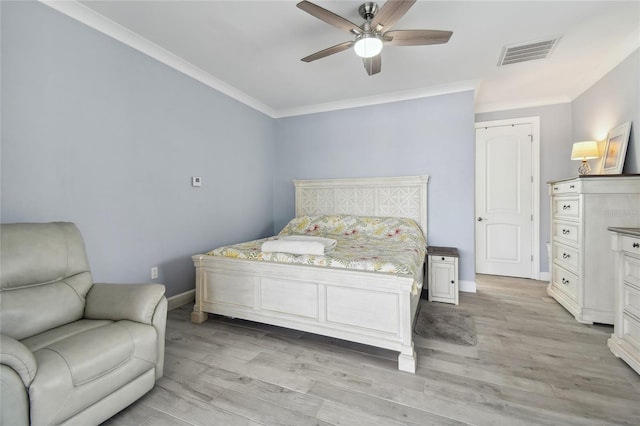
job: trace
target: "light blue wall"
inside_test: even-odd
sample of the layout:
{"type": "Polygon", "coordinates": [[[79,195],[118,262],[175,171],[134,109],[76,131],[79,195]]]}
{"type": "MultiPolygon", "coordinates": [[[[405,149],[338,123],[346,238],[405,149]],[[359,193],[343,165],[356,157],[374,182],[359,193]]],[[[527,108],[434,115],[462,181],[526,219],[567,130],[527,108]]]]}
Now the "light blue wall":
{"type": "Polygon", "coordinates": [[[275,120],[260,113],[48,7],[34,2],[1,2],[2,77],[1,222],[26,221],[75,221],[84,235],[92,270],[97,281],[138,282],[150,281],[150,267],[159,265],[161,282],[166,283],[169,296],[194,288],[194,268],[190,256],[223,244],[270,234],[272,229],[275,120]],[[192,188],[190,182],[193,175],[202,176],[203,187],[192,188]]]}
{"type": "Polygon", "coordinates": [[[549,271],[548,258],[546,244],[550,237],[550,212],[547,182],[576,175],[577,164],[570,164],[571,142],[571,103],[553,105],[476,114],[476,122],[539,116],[540,120],[540,182],[539,191],[540,207],[539,211],[540,223],[540,250],[539,254],[540,262],[540,271],[545,272],[549,271]],[[575,166],[573,170],[568,170],[568,165],[575,166]]]}
{"type": "Polygon", "coordinates": [[[584,140],[603,140],[608,130],[629,121],[633,122],[623,173],[628,174],[640,173],[640,49],[637,50],[581,95],[572,103],[573,111],[573,142],[584,140]]]}
{"type": "Polygon", "coordinates": [[[428,213],[429,217],[428,244],[457,247],[460,252],[460,280],[475,281],[474,247],[474,93],[470,91],[407,101],[278,119],[277,123],[276,166],[274,185],[274,230],[278,232],[294,215],[294,194],[293,179],[420,175],[429,174],[428,213]]]}

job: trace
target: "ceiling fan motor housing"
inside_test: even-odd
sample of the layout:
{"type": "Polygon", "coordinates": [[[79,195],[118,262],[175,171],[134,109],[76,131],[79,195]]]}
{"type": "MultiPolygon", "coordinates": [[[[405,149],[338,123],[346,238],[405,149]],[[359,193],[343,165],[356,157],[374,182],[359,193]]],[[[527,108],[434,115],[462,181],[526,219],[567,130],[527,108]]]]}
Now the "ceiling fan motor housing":
{"type": "Polygon", "coordinates": [[[376,14],[378,11],[378,7],[376,3],[371,2],[367,2],[362,4],[359,8],[359,13],[362,18],[368,21],[372,19],[376,14]]]}

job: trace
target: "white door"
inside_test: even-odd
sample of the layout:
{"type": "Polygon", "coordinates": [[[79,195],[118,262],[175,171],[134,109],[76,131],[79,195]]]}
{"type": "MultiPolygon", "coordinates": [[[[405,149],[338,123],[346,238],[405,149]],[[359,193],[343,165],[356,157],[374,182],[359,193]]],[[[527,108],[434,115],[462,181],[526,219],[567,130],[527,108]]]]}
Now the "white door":
{"type": "Polygon", "coordinates": [[[532,124],[524,124],[483,127],[476,127],[476,273],[534,278],[533,223],[533,147],[532,124]]]}

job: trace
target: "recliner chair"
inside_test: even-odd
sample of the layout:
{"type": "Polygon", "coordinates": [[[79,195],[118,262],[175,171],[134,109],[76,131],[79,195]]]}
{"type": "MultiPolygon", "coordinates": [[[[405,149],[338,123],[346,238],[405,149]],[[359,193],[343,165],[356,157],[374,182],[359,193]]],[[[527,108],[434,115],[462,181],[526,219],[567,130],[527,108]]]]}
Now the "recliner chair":
{"type": "Polygon", "coordinates": [[[0,286],[0,380],[0,421],[2,426],[71,424],[88,425],[101,423],[151,390],[163,373],[167,302],[164,285],[158,284],[103,284],[93,283],[83,240],[78,228],[71,222],[0,224],[1,253],[0,286]]]}

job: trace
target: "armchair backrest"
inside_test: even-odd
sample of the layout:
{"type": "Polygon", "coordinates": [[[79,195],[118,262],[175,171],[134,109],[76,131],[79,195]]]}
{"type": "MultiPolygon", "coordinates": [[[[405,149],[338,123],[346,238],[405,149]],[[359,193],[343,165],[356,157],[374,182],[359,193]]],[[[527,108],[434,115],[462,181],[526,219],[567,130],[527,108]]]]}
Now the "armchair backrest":
{"type": "Polygon", "coordinates": [[[74,223],[62,222],[52,223],[21,223],[0,225],[0,325],[2,333],[19,340],[79,319],[83,317],[86,296],[93,283],[82,235],[74,223]]]}

